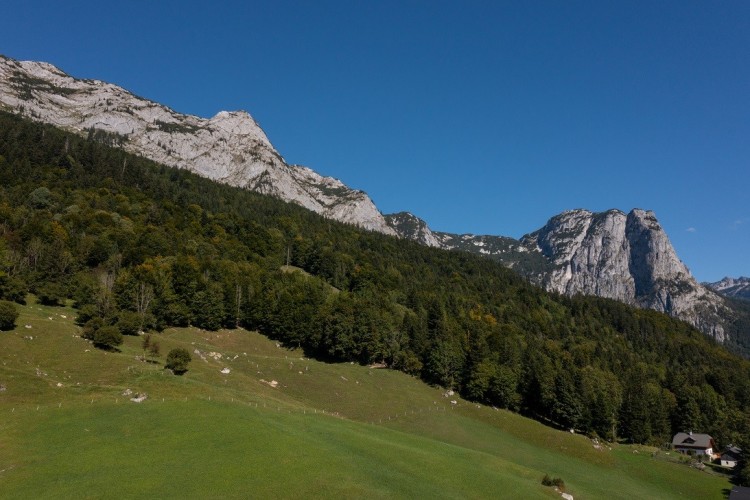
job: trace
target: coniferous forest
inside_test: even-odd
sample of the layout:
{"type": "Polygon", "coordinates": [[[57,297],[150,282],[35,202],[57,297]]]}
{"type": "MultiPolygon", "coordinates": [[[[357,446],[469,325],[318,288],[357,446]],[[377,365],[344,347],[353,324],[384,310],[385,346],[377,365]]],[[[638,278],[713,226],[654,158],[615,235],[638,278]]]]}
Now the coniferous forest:
{"type": "Polygon", "coordinates": [[[709,432],[722,446],[733,442],[750,448],[750,362],[732,354],[685,323],[652,311],[638,310],[604,298],[555,296],[531,285],[511,271],[486,258],[434,249],[334,222],[292,204],[209,181],[185,171],[168,168],[108,146],[125,139],[96,132],[82,137],[4,113],[0,115],[0,299],[23,303],[28,292],[50,306],[70,300],[78,310],[83,334],[106,348],[116,348],[118,336],[190,325],[209,330],[242,327],[256,330],[287,345],[303,347],[310,356],[334,362],[382,363],[444,387],[456,389],[468,399],[516,411],[554,426],[627,442],[665,444],[676,431],[709,432]]]}

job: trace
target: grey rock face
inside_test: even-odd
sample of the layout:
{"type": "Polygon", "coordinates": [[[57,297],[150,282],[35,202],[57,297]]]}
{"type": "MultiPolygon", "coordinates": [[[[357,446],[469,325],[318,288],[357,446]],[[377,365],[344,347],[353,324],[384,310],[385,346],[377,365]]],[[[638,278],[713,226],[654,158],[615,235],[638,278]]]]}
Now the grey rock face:
{"type": "Polygon", "coordinates": [[[385,218],[390,227],[396,232],[399,237],[415,241],[426,246],[442,248],[442,243],[435,233],[430,230],[425,221],[408,212],[401,212],[393,214],[387,214],[385,218]]]}
{"type": "Polygon", "coordinates": [[[552,270],[535,276],[535,281],[551,290],[569,295],[586,294],[615,299],[630,304],[663,312],[687,321],[722,342],[726,339],[721,318],[729,313],[721,297],[699,284],[677,256],[666,234],[651,211],[636,209],[626,215],[618,209],[596,214],[585,210],[573,210],[554,217],[541,229],[522,238],[523,244],[542,253],[553,265],[552,270]]]}
{"type": "Polygon", "coordinates": [[[548,290],[567,295],[584,294],[614,299],[638,307],[653,309],[684,320],[721,342],[727,340],[722,322],[732,314],[720,296],[698,283],[677,256],[667,236],[652,211],[636,209],[627,214],[617,209],[595,214],[587,210],[571,210],[553,217],[539,230],[525,236],[519,241],[509,237],[432,232],[424,221],[408,213],[390,215],[385,218],[400,236],[443,249],[465,251],[494,259],[513,269],[548,290]]]}
{"type": "Polygon", "coordinates": [[[365,192],[351,189],[338,180],[322,176],[307,168],[288,164],[274,148],[255,120],[246,112],[220,112],[210,120],[178,113],[164,106],[138,97],[117,86],[100,81],[75,79],[48,63],[18,61],[0,56],[0,109],[20,113],[29,118],[61,127],[82,134],[105,132],[119,146],[131,152],[169,166],[186,169],[219,182],[254,190],[290,201],[330,218],[387,234],[395,234],[365,192]]]}

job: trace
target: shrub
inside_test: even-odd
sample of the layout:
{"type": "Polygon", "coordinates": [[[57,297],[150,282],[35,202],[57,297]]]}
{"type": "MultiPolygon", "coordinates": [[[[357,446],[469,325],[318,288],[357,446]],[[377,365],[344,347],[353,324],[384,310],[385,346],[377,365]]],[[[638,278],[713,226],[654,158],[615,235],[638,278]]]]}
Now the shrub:
{"type": "Polygon", "coordinates": [[[141,329],[141,324],[142,320],[140,315],[134,312],[128,311],[123,311],[118,314],[119,319],[116,325],[122,335],[138,335],[141,329]]]}
{"type": "Polygon", "coordinates": [[[119,330],[113,326],[103,326],[94,332],[93,337],[93,342],[96,347],[107,350],[115,349],[115,347],[123,343],[123,337],[119,330]]]}
{"type": "Polygon", "coordinates": [[[16,277],[11,277],[2,274],[0,270],[0,299],[3,299],[24,305],[26,302],[26,298],[27,288],[25,283],[16,277]]]}
{"type": "Polygon", "coordinates": [[[13,303],[5,301],[0,301],[0,330],[5,331],[14,329],[16,325],[15,323],[17,318],[19,314],[17,308],[13,303]]]}
{"type": "Polygon", "coordinates": [[[94,336],[97,331],[104,326],[104,322],[102,318],[98,317],[93,317],[84,324],[83,329],[81,335],[82,338],[90,340],[94,340],[94,336]]]}
{"type": "Polygon", "coordinates": [[[560,477],[552,478],[546,473],[542,480],[542,484],[545,486],[553,486],[558,488],[559,490],[564,491],[565,487],[564,481],[560,477]]]}
{"type": "Polygon", "coordinates": [[[78,314],[74,322],[79,326],[83,326],[98,315],[98,309],[95,305],[91,304],[86,304],[81,306],[78,310],[78,314]]]}
{"type": "Polygon", "coordinates": [[[37,296],[39,301],[42,305],[53,306],[60,306],[65,304],[65,294],[60,285],[52,283],[49,283],[41,286],[37,289],[37,296]]]}
{"type": "Polygon", "coordinates": [[[173,374],[180,375],[186,372],[188,363],[191,361],[191,355],[185,348],[177,348],[170,351],[167,356],[165,367],[173,371],[173,374]]]}

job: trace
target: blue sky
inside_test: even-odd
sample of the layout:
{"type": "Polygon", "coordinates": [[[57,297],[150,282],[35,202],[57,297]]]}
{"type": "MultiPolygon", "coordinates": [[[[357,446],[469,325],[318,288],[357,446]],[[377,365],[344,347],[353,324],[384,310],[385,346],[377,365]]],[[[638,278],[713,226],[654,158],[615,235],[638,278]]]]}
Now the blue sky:
{"type": "Polygon", "coordinates": [[[368,193],[384,213],[407,210],[425,219],[434,230],[520,236],[541,227],[549,217],[569,208],[594,210],[644,208],[654,210],[680,255],[699,280],[717,280],[726,275],[750,275],[750,1],[634,1],[413,1],[133,2],[4,1],[0,52],[12,58],[49,61],[74,76],[106,80],[182,112],[208,117],[222,110],[246,109],[257,119],[286,161],[305,165],[368,193]]]}

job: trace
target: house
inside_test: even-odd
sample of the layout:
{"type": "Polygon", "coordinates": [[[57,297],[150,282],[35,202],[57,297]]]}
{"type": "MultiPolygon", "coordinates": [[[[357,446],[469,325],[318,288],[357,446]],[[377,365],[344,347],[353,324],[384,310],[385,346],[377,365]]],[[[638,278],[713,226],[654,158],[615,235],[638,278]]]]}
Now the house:
{"type": "Polygon", "coordinates": [[[713,438],[709,435],[689,432],[689,433],[680,432],[673,437],[672,444],[672,448],[676,451],[684,454],[696,456],[706,456],[714,459],[716,446],[713,438]]]}
{"type": "Polygon", "coordinates": [[[738,447],[730,445],[726,449],[721,455],[720,460],[720,465],[724,467],[733,468],[737,465],[741,458],[742,454],[742,450],[738,447]]]}

